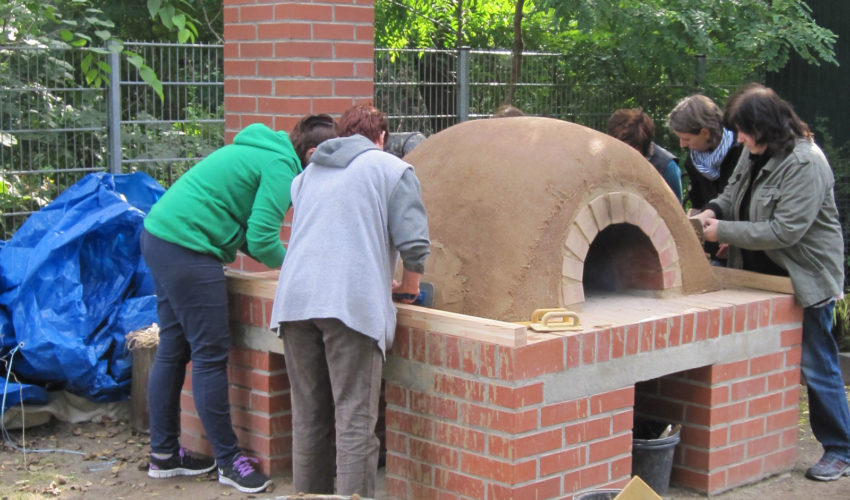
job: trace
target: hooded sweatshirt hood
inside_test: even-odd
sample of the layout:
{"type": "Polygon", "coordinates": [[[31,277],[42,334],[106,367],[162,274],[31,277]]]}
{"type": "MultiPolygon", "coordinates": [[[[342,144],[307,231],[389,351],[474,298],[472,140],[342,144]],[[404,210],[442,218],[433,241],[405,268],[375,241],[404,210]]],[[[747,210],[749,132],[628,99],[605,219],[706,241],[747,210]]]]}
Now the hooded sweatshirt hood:
{"type": "MultiPolygon", "coordinates": [[[[234,137],[233,144],[251,147],[269,151],[278,154],[289,156],[294,149],[289,137],[285,131],[275,131],[260,123],[255,123],[248,126],[241,131],[234,137]]],[[[293,171],[297,173],[301,171],[301,167],[299,163],[293,171]]]]}
{"type": "Polygon", "coordinates": [[[321,143],[310,158],[310,162],[329,167],[345,168],[358,156],[366,151],[377,150],[381,150],[376,144],[364,136],[356,134],[352,136],[329,139],[321,143]]]}

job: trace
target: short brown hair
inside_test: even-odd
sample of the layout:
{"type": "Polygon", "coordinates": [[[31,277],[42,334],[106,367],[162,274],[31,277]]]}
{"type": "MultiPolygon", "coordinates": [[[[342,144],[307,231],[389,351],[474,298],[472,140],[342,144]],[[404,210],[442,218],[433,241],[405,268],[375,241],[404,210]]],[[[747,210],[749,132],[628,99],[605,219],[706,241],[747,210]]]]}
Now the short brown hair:
{"type": "Polygon", "coordinates": [[[632,147],[645,156],[649,156],[654,135],[654,122],[648,115],[639,108],[634,108],[630,109],[619,109],[614,112],[609,119],[608,124],[608,134],[624,142],[632,147]]]}
{"type": "Polygon", "coordinates": [[[510,104],[504,104],[498,107],[492,116],[495,118],[500,117],[504,117],[525,116],[525,113],[521,109],[510,104]]]}
{"type": "Polygon", "coordinates": [[[340,136],[345,137],[357,134],[363,135],[374,142],[378,141],[383,133],[388,133],[388,126],[386,116],[379,110],[370,104],[356,105],[345,112],[340,119],[339,124],[340,136]]]}
{"type": "Polygon", "coordinates": [[[290,134],[290,139],[303,168],[307,165],[306,155],[307,151],[318,146],[321,142],[338,136],[337,125],[333,118],[329,115],[325,114],[306,115],[298,121],[290,134]]]}

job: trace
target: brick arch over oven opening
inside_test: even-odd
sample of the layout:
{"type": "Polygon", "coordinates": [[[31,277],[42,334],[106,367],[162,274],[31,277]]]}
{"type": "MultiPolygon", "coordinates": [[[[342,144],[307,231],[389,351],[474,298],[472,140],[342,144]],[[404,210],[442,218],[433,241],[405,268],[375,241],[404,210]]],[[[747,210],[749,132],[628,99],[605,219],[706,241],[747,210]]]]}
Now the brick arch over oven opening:
{"type": "Polygon", "coordinates": [[[584,281],[587,264],[594,266],[607,259],[619,269],[620,288],[633,288],[663,290],[682,288],[682,272],[675,240],[655,208],[640,196],[627,192],[615,192],[598,196],[582,208],[569,226],[563,252],[562,293],[564,305],[569,306],[584,302],[586,289],[584,281]],[[641,267],[641,273],[626,273],[627,266],[641,267]],[[606,251],[605,246],[618,245],[616,249],[607,248],[608,256],[597,254],[606,251]]]}

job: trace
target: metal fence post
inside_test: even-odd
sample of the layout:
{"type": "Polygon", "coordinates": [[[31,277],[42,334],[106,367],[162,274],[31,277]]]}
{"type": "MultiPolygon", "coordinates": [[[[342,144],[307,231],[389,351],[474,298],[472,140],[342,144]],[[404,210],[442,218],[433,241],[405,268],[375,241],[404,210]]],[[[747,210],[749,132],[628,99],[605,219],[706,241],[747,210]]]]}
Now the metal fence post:
{"type": "Polygon", "coordinates": [[[107,128],[108,138],[108,164],[110,173],[117,174],[122,172],[121,126],[121,115],[120,60],[119,54],[114,52],[110,52],[109,57],[109,64],[111,69],[110,78],[110,82],[108,88],[108,124],[107,128]]]}
{"type": "Polygon", "coordinates": [[[469,59],[470,47],[460,47],[458,50],[458,74],[457,78],[458,84],[457,100],[458,122],[463,122],[469,120],[470,94],[470,77],[469,73],[470,69],[469,59]]]}

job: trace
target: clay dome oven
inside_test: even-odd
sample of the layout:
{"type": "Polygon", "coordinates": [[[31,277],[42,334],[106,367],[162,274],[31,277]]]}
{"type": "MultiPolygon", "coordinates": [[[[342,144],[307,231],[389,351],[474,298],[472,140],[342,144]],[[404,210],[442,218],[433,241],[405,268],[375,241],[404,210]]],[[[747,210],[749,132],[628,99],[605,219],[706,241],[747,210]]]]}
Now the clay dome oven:
{"type": "Polygon", "coordinates": [[[413,165],[420,180],[431,232],[432,248],[424,279],[435,284],[434,308],[505,321],[522,321],[538,308],[565,307],[577,309],[598,290],[620,293],[649,293],[657,295],[695,293],[718,288],[698,240],[676,198],[656,171],[638,152],[612,137],[573,123],[542,117],[516,117],[463,122],[430,137],[404,158],[413,165]]]}

